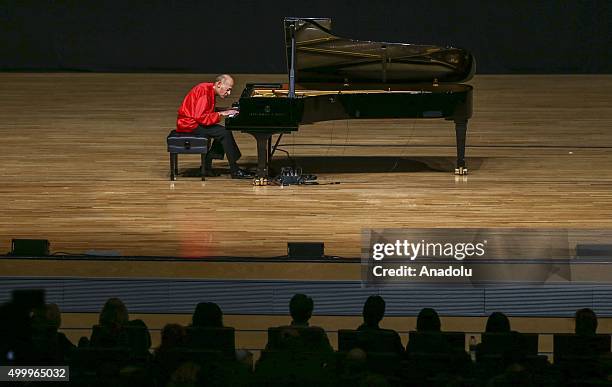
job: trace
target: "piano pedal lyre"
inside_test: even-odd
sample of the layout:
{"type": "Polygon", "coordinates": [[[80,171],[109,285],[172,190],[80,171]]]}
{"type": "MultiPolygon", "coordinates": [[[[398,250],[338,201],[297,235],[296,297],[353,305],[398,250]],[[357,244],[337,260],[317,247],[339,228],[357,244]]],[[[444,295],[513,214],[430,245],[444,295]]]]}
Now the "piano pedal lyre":
{"type": "Polygon", "coordinates": [[[468,169],[465,167],[457,167],[459,168],[455,168],[455,175],[467,175],[468,173],[468,169]]]}
{"type": "Polygon", "coordinates": [[[253,185],[256,186],[266,186],[270,184],[268,178],[264,177],[257,177],[253,179],[253,185]]]}

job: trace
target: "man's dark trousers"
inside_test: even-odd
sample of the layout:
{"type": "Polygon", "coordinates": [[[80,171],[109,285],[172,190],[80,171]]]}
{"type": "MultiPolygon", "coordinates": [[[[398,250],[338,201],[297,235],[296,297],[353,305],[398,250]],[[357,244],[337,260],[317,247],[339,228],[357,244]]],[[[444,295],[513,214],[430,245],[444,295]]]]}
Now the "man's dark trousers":
{"type": "Polygon", "coordinates": [[[238,170],[237,161],[241,157],[241,153],[238,147],[231,131],[227,130],[224,126],[217,124],[216,125],[206,126],[199,125],[194,132],[195,134],[215,139],[212,146],[206,157],[206,162],[211,163],[213,159],[223,159],[224,153],[226,153],[231,172],[238,170]]]}

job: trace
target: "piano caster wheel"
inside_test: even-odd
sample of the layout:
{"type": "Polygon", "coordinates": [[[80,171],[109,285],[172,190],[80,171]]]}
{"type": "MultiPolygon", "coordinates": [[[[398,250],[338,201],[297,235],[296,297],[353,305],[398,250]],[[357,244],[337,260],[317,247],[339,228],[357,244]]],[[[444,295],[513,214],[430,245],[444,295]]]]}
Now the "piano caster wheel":
{"type": "Polygon", "coordinates": [[[468,169],[464,167],[460,167],[455,169],[455,175],[467,175],[468,173],[468,169]]]}
{"type": "Polygon", "coordinates": [[[267,178],[262,177],[258,177],[253,180],[253,185],[256,186],[265,186],[269,185],[269,182],[267,178]]]}

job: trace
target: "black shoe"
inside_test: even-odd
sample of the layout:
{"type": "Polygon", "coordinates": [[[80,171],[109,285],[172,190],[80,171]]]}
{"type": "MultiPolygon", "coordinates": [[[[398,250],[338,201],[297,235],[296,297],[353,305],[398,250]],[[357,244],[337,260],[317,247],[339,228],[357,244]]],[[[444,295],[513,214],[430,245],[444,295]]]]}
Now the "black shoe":
{"type": "Polygon", "coordinates": [[[232,172],[231,174],[231,178],[234,179],[250,179],[254,178],[254,174],[251,173],[243,169],[239,169],[237,170],[232,172]]]}

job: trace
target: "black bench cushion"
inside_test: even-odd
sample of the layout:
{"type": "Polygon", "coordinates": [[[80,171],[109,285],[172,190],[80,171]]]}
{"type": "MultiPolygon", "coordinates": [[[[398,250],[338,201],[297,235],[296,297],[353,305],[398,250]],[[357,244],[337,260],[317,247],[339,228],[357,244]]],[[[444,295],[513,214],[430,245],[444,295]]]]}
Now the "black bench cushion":
{"type": "Polygon", "coordinates": [[[204,136],[199,136],[192,133],[184,133],[176,132],[176,130],[172,130],[168,136],[167,139],[168,152],[173,153],[184,153],[201,154],[207,152],[208,138],[204,136]]]}

